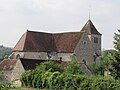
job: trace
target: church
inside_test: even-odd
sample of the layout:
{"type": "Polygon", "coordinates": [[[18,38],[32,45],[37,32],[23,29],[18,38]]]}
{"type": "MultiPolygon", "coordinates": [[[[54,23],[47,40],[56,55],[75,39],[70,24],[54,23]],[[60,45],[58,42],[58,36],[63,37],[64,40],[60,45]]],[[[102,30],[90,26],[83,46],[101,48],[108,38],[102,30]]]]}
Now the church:
{"type": "Polygon", "coordinates": [[[71,57],[75,56],[77,60],[81,63],[84,61],[87,63],[95,62],[93,60],[101,55],[101,35],[97,30],[93,24],[91,20],[88,20],[86,24],[84,26],[80,32],[71,32],[53,33],[39,32],[31,31],[27,30],[22,36],[13,49],[13,52],[11,56],[10,55],[11,60],[13,57],[14,59],[19,57],[20,58],[26,59],[43,60],[49,60],[47,59],[53,60],[57,60],[66,61],[66,62],[71,60],[71,57]]]}
{"type": "MultiPolygon", "coordinates": [[[[53,33],[43,32],[33,31],[27,30],[21,37],[13,49],[12,53],[6,61],[4,59],[0,64],[0,66],[4,66],[2,64],[6,62],[7,60],[7,63],[12,61],[13,60],[19,61],[19,64],[17,64],[21,67],[22,65],[22,71],[30,69],[34,69],[36,64],[38,64],[43,61],[52,60],[58,62],[64,62],[64,63],[68,62],[74,57],[81,65],[82,70],[89,75],[92,74],[87,66],[87,65],[91,64],[96,63],[98,59],[101,55],[101,38],[102,34],[98,32],[98,31],[90,19],[89,19],[84,26],[79,32],[71,32],[53,33]],[[21,66],[20,64],[21,61],[21,66]]],[[[16,66],[16,64],[15,63],[12,67],[16,66]]],[[[18,66],[17,67],[18,69],[18,66]]]]}

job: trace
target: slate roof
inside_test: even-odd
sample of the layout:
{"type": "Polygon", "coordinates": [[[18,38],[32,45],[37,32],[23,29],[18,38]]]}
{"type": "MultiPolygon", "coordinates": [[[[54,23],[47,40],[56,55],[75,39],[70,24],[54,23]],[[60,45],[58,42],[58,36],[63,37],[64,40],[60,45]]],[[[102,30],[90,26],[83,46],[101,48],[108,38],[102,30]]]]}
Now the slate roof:
{"type": "Polygon", "coordinates": [[[84,31],[88,33],[89,34],[94,34],[101,35],[97,30],[93,24],[91,20],[88,20],[86,24],[84,26],[81,31],[84,31]]]}
{"type": "Polygon", "coordinates": [[[62,52],[73,52],[75,47],[76,47],[77,44],[84,33],[85,32],[76,32],[60,33],[53,34],[51,33],[38,32],[32,31],[28,31],[24,34],[23,35],[14,48],[13,51],[21,51],[28,52],[26,51],[33,52],[45,52],[49,51],[62,52]]]}
{"type": "Polygon", "coordinates": [[[4,70],[9,70],[13,69],[16,64],[17,60],[15,59],[4,59],[4,60],[0,62],[0,69],[2,70],[6,69],[4,70]]]}

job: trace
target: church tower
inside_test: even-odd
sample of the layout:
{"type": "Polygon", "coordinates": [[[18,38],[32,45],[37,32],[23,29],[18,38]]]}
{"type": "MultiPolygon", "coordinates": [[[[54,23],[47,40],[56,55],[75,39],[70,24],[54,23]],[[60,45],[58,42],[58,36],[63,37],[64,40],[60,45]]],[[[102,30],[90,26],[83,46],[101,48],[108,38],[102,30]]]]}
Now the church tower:
{"type": "Polygon", "coordinates": [[[95,51],[94,54],[100,56],[101,54],[101,38],[102,34],[99,33],[95,27],[90,19],[89,19],[82,29],[81,31],[83,31],[87,33],[90,40],[95,51]]]}

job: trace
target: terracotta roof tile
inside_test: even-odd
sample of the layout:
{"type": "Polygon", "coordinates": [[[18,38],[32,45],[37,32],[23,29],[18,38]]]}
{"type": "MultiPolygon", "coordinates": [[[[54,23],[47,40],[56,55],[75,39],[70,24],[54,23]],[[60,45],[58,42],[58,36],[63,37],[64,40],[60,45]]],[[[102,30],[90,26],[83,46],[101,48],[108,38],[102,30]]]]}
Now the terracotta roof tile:
{"type": "Polygon", "coordinates": [[[97,30],[93,24],[91,20],[88,20],[84,27],[83,27],[81,31],[84,31],[88,33],[89,34],[94,34],[101,35],[97,30]]]}
{"type": "Polygon", "coordinates": [[[56,46],[57,52],[73,52],[77,44],[81,38],[83,34],[83,32],[67,32],[69,33],[64,33],[54,34],[54,42],[56,46]]]}
{"type": "Polygon", "coordinates": [[[4,59],[4,60],[0,62],[0,69],[10,70],[13,69],[16,64],[17,60],[15,59],[4,59]]]}
{"type": "Polygon", "coordinates": [[[24,33],[16,45],[13,49],[14,50],[15,49],[16,50],[23,51],[24,49],[24,45],[26,37],[26,33],[24,33]]]}
{"type": "Polygon", "coordinates": [[[27,33],[26,40],[24,46],[24,50],[22,51],[43,51],[44,52],[45,51],[52,50],[52,45],[51,44],[52,40],[51,36],[52,38],[52,34],[47,33],[39,32],[28,31],[27,33]]]}
{"type": "Polygon", "coordinates": [[[84,27],[82,28],[81,32],[76,32],[60,33],[56,33],[54,34],[50,33],[38,32],[32,31],[28,31],[24,34],[23,35],[14,48],[13,51],[21,51],[28,52],[26,51],[31,52],[44,52],[51,51],[60,52],[64,52],[68,53],[69,52],[73,52],[77,44],[83,35],[83,32],[87,32],[89,34],[94,34],[101,35],[97,30],[91,21],[92,20],[88,20],[84,27]]]}
{"type": "Polygon", "coordinates": [[[45,52],[49,51],[62,52],[73,52],[74,50],[74,49],[79,41],[83,34],[83,32],[76,32],[60,33],[55,34],[49,33],[37,32],[31,31],[27,31],[18,42],[13,50],[14,51],[22,51],[37,52],[45,52]],[[27,36],[24,36],[25,35],[27,36]]]}

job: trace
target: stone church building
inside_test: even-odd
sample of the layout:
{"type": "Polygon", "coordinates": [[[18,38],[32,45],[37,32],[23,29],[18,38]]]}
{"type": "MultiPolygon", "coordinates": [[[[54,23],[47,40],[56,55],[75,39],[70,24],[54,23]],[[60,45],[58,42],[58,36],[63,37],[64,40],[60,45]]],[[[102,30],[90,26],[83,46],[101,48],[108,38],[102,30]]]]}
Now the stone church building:
{"type": "Polygon", "coordinates": [[[101,35],[97,30],[91,21],[92,20],[88,20],[86,24],[84,26],[80,32],[75,32],[51,33],[40,32],[30,31],[25,32],[17,43],[15,47],[13,48],[13,52],[11,56],[10,55],[11,60],[13,58],[15,59],[19,57],[25,59],[43,60],[48,60],[46,59],[54,60],[69,61],[70,61],[72,56],[76,57],[77,61],[78,59],[79,63],[82,63],[84,61],[89,64],[89,63],[94,62],[95,59],[101,55],[101,35]]]}
{"type": "Polygon", "coordinates": [[[86,65],[91,64],[96,62],[97,60],[101,55],[101,35],[93,24],[91,20],[88,20],[82,29],[78,32],[71,32],[55,33],[51,33],[41,32],[31,31],[27,30],[22,36],[13,49],[13,51],[11,55],[9,57],[10,60],[15,59],[19,59],[25,70],[35,68],[35,65],[41,62],[49,59],[50,60],[58,61],[62,62],[66,62],[70,61],[73,57],[80,63],[83,70],[84,71],[88,74],[90,75],[91,73],[86,65]]]}

